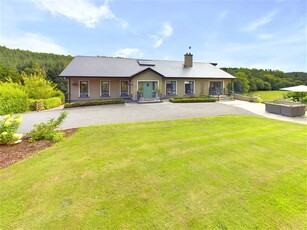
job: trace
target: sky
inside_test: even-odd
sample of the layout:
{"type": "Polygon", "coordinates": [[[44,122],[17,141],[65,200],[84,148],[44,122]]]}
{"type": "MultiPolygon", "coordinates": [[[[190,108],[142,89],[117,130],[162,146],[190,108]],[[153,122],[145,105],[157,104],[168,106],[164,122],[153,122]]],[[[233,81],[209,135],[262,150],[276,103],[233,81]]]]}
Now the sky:
{"type": "Polygon", "coordinates": [[[185,52],[192,52],[194,61],[209,62],[217,62],[219,67],[237,67],[281,70],[285,72],[298,71],[307,72],[307,1],[303,0],[0,0],[0,45],[10,48],[16,48],[38,52],[44,52],[69,55],[102,56],[116,56],[132,58],[167,60],[183,60],[185,52]]]}

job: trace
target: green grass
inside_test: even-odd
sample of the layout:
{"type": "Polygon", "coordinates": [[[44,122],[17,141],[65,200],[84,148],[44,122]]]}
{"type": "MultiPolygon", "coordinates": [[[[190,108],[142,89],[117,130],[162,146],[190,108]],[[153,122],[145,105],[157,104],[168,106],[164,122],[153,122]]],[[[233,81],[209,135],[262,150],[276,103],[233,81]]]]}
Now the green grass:
{"type": "Polygon", "coordinates": [[[274,101],[276,99],[282,99],[284,95],[284,94],[288,93],[286,91],[282,91],[276,90],[278,91],[271,90],[273,91],[255,91],[250,93],[252,97],[253,96],[257,96],[261,98],[263,102],[264,101],[274,101]]]}
{"type": "Polygon", "coordinates": [[[82,128],[73,136],[32,157],[0,171],[0,229],[306,229],[306,126],[302,125],[249,116],[220,116],[203,118],[169,121],[98,126],[82,128]]]}

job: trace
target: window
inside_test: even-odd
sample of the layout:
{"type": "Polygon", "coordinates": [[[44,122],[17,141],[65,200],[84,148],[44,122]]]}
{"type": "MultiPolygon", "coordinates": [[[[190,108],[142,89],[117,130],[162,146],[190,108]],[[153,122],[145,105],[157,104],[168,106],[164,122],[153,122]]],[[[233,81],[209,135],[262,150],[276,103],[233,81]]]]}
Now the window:
{"type": "Polygon", "coordinates": [[[80,97],[82,98],[89,97],[89,85],[88,81],[80,81],[80,97]]]}
{"type": "Polygon", "coordinates": [[[121,88],[120,91],[121,89],[120,94],[122,96],[129,96],[128,83],[128,81],[121,81],[120,85],[121,83],[121,88]]]}
{"type": "Polygon", "coordinates": [[[186,81],[184,82],[185,88],[185,95],[193,95],[194,93],[194,81],[186,81]]]}
{"type": "Polygon", "coordinates": [[[167,95],[171,96],[176,95],[176,81],[166,81],[166,95],[167,95]]]}
{"type": "Polygon", "coordinates": [[[101,95],[102,97],[106,97],[110,96],[110,94],[109,89],[110,89],[109,85],[109,81],[101,81],[101,95]]]}

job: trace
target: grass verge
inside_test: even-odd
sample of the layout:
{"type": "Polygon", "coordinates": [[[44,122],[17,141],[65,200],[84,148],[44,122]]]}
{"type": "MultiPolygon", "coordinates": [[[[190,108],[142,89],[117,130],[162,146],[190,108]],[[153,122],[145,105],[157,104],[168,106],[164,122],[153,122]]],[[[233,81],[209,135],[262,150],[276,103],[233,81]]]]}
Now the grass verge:
{"type": "Polygon", "coordinates": [[[257,96],[261,98],[263,102],[264,101],[274,101],[276,99],[282,99],[284,95],[284,94],[288,93],[284,91],[278,91],[280,90],[275,91],[273,90],[271,91],[255,91],[250,93],[251,96],[257,96]]]}
{"type": "Polygon", "coordinates": [[[206,118],[96,126],[79,129],[75,135],[32,157],[0,171],[0,229],[42,229],[47,226],[51,229],[95,229],[101,226],[106,229],[286,229],[306,229],[306,126],[250,116],[220,116],[206,118]]]}

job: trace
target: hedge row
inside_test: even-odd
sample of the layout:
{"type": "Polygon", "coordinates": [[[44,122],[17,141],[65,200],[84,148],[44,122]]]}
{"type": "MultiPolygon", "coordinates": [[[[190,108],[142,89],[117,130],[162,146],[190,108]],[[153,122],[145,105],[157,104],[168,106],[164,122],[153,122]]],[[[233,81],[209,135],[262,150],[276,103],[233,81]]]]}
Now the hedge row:
{"type": "Polygon", "coordinates": [[[64,108],[71,108],[75,107],[90,106],[100,105],[115,104],[123,104],[126,102],[122,99],[118,99],[116,100],[99,100],[91,101],[77,102],[69,103],[65,103],[64,108]]]}
{"type": "Polygon", "coordinates": [[[217,100],[216,98],[212,98],[198,97],[193,97],[191,98],[170,98],[169,101],[173,103],[189,103],[206,102],[216,102],[217,100]]]}
{"type": "Polygon", "coordinates": [[[27,102],[27,95],[25,91],[20,88],[17,84],[0,84],[0,115],[19,113],[27,111],[28,107],[27,102]]]}
{"type": "Polygon", "coordinates": [[[42,103],[42,107],[41,110],[54,108],[60,106],[62,104],[62,100],[61,97],[52,97],[52,98],[36,100],[34,99],[29,99],[27,100],[28,106],[28,110],[33,111],[35,111],[36,110],[35,105],[36,101],[37,101],[42,103]]]}

